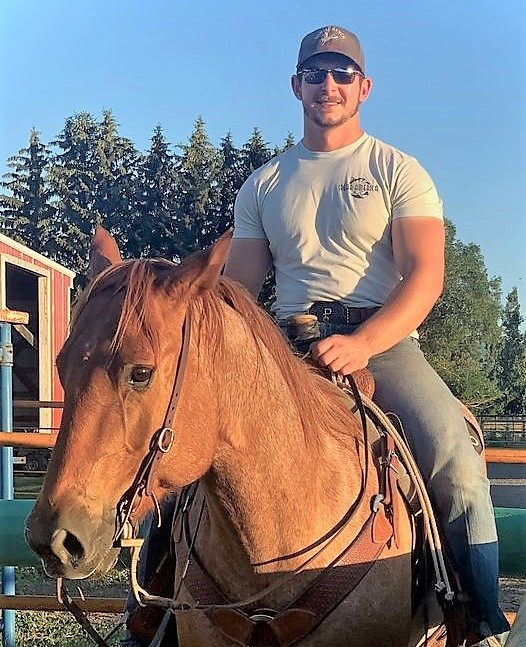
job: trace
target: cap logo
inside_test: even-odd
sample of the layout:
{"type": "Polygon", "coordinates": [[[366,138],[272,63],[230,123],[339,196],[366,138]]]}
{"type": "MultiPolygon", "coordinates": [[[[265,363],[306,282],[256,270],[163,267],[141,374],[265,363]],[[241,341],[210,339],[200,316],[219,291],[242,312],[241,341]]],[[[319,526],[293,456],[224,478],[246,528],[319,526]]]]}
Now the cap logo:
{"type": "Polygon", "coordinates": [[[345,40],[345,33],[341,30],[335,27],[331,26],[332,27],[326,27],[321,29],[315,37],[321,45],[324,45],[332,40],[345,40]]]}

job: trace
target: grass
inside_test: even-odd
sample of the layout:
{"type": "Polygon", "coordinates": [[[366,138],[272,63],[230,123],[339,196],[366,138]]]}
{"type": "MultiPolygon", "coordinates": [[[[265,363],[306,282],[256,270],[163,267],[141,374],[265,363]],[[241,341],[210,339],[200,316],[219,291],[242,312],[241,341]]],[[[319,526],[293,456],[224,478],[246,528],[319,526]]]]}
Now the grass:
{"type": "MultiPolygon", "coordinates": [[[[16,647],[92,647],[96,644],[93,639],[87,636],[71,614],[67,613],[48,612],[16,611],[15,630],[16,647]]],[[[106,639],[116,626],[119,620],[116,616],[106,616],[102,614],[90,616],[90,622],[99,634],[106,639]]],[[[123,634],[123,629],[119,628],[107,641],[110,647],[118,647],[123,634]]]]}
{"type": "MultiPolygon", "coordinates": [[[[21,611],[15,613],[15,625],[16,647],[92,647],[95,643],[85,632],[69,612],[21,611]]],[[[82,582],[82,590],[86,597],[125,597],[127,592],[127,569],[123,566],[119,566],[101,579],[82,582]]],[[[26,567],[17,567],[15,571],[16,575],[16,593],[26,595],[55,595],[55,580],[48,578],[40,568],[26,567]]],[[[89,620],[101,636],[105,637],[119,625],[122,620],[120,616],[108,614],[89,614],[89,620]]],[[[108,641],[108,646],[117,647],[123,635],[124,630],[121,626],[108,641]]],[[[74,587],[69,583],[70,594],[75,595],[74,587]]]]}

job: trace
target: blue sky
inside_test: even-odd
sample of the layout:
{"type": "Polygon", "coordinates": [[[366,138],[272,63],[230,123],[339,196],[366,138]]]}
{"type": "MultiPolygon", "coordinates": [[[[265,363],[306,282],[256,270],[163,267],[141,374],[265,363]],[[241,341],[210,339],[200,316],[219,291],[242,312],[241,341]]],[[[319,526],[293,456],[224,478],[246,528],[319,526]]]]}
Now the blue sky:
{"type": "Polygon", "coordinates": [[[256,126],[269,144],[281,144],[289,132],[299,139],[302,133],[301,108],[289,89],[299,42],[304,34],[326,24],[343,25],[359,35],[365,52],[367,73],[374,79],[373,94],[362,110],[362,125],[370,133],[416,156],[433,176],[445,204],[446,215],[455,223],[460,240],[480,244],[490,276],[502,276],[504,294],[517,285],[526,316],[526,1],[520,0],[371,0],[367,2],[303,0],[207,0],[1,0],[0,13],[0,172],[5,173],[7,158],[26,145],[32,126],[41,132],[43,141],[50,141],[60,132],[67,117],[86,111],[99,118],[104,109],[111,109],[120,125],[120,133],[132,139],[140,150],[147,150],[154,126],[161,124],[171,144],[186,143],[198,116],[204,118],[210,138],[215,145],[230,130],[238,147],[247,141],[256,126]]]}

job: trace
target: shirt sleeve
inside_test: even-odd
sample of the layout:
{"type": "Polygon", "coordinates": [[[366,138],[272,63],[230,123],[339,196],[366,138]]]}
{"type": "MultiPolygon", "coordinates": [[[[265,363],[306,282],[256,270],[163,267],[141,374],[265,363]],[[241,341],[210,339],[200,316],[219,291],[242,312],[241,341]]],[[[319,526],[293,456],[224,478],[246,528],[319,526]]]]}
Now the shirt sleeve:
{"type": "Polygon", "coordinates": [[[392,199],[392,219],[411,217],[431,217],[443,220],[443,205],[435,186],[430,176],[415,158],[408,158],[399,168],[395,181],[392,199]]]}
{"type": "Polygon", "coordinates": [[[234,238],[251,239],[266,239],[267,237],[263,228],[256,187],[253,177],[251,175],[244,183],[237,194],[234,206],[234,238]]]}

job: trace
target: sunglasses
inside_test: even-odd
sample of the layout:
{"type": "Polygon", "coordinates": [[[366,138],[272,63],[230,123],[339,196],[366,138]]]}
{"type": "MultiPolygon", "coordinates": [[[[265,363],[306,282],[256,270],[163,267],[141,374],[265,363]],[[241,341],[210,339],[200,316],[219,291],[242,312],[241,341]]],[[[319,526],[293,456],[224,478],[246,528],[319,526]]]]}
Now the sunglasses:
{"type": "Polygon", "coordinates": [[[353,83],[355,76],[360,76],[365,78],[363,73],[355,69],[334,68],[329,70],[325,69],[312,68],[314,69],[305,69],[298,72],[298,76],[302,77],[306,84],[320,84],[324,83],[328,74],[330,73],[335,83],[341,85],[347,85],[353,83]]]}

